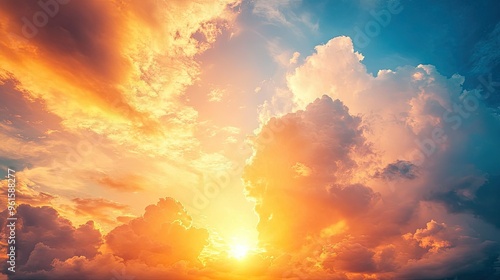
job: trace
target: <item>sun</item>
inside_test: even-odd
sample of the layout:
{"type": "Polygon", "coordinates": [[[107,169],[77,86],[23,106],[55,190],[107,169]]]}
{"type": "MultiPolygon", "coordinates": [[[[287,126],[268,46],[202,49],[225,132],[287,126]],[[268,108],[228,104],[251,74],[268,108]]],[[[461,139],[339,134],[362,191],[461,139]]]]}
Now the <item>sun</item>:
{"type": "Polygon", "coordinates": [[[230,246],[230,255],[234,258],[240,260],[246,257],[247,253],[248,255],[249,248],[247,245],[243,244],[234,244],[230,246]]]}

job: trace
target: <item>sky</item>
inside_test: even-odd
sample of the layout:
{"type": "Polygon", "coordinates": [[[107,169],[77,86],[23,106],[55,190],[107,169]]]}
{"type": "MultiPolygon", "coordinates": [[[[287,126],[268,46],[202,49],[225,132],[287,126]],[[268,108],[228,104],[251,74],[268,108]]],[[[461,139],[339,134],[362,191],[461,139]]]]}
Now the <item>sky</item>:
{"type": "Polygon", "coordinates": [[[0,206],[2,279],[449,279],[500,279],[500,168],[497,161],[500,156],[500,5],[499,1],[317,0],[68,0],[14,1],[0,0],[0,206]],[[9,228],[11,216],[17,218],[13,231],[9,228]],[[8,243],[13,232],[16,244],[8,243]]]}

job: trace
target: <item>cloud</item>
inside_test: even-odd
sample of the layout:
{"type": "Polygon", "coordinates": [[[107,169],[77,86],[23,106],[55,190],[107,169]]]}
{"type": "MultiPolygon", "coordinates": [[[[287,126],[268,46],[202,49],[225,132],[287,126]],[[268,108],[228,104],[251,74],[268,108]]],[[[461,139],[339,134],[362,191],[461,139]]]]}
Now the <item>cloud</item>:
{"type": "Polygon", "coordinates": [[[472,213],[481,217],[498,228],[500,228],[500,220],[496,214],[494,214],[496,202],[500,196],[500,194],[495,187],[498,185],[499,180],[499,176],[491,176],[486,182],[477,188],[475,188],[475,192],[473,193],[473,197],[465,197],[460,193],[463,193],[463,190],[467,191],[468,184],[463,185],[464,189],[462,187],[462,192],[453,189],[449,190],[445,190],[438,192],[432,197],[435,201],[443,203],[450,212],[459,213],[472,213]]]}
{"type": "Polygon", "coordinates": [[[289,20],[286,13],[288,12],[292,5],[297,5],[301,0],[278,0],[276,1],[255,1],[255,3],[252,12],[265,18],[271,22],[280,24],[284,25],[288,27],[292,27],[293,25],[289,20]]]}
{"type": "MultiPolygon", "coordinates": [[[[71,2],[59,5],[58,12],[31,38],[23,38],[23,16],[30,20],[43,9],[35,2],[0,3],[0,34],[5,40],[0,43],[0,57],[2,64],[0,71],[0,92],[5,99],[0,122],[0,137],[7,145],[1,146],[2,166],[15,166],[19,174],[29,178],[30,183],[19,183],[19,201],[36,205],[49,205],[51,209],[71,220],[71,224],[77,225],[90,216],[102,234],[110,238],[96,256],[84,255],[43,242],[26,248],[31,250],[30,271],[24,271],[16,277],[33,279],[57,277],[64,279],[113,277],[111,269],[104,271],[95,264],[115,264],[118,272],[123,268],[123,257],[133,256],[130,269],[137,275],[150,264],[160,264],[152,277],[163,275],[176,279],[177,274],[189,279],[184,259],[199,265],[197,258],[207,241],[206,230],[192,228],[186,215],[167,223],[159,218],[153,221],[166,224],[163,229],[154,227],[149,220],[155,209],[149,207],[145,218],[133,219],[138,210],[167,191],[180,200],[193,202],[193,189],[200,187],[199,175],[206,172],[225,170],[231,162],[219,152],[206,153],[200,143],[204,136],[199,132],[208,129],[198,119],[197,109],[187,104],[185,93],[200,77],[200,55],[213,45],[218,37],[234,23],[238,1],[160,1],[152,0],[138,4],[133,1],[89,1],[85,3],[71,2]],[[139,257],[121,244],[129,237],[119,230],[134,232],[138,240],[164,233],[167,240],[152,238],[139,257]],[[116,216],[124,226],[108,233],[116,216]],[[135,224],[150,225],[151,234],[142,232],[135,224]],[[163,248],[173,247],[163,253],[157,253],[157,243],[163,248]],[[174,185],[169,183],[173,177],[180,178],[174,185]],[[88,193],[97,194],[103,197],[89,198],[88,193]],[[182,241],[188,236],[192,243],[182,241]]],[[[220,135],[236,135],[234,131],[214,126],[220,135]]],[[[64,244],[69,248],[84,247],[79,244],[64,244]]]]}
{"type": "MultiPolygon", "coordinates": [[[[498,169],[490,159],[496,158],[498,151],[491,139],[497,141],[499,122],[485,105],[482,91],[464,89],[462,76],[443,77],[432,65],[404,66],[394,70],[380,70],[376,76],[368,73],[362,62],[363,56],[355,52],[350,37],[337,37],[322,45],[287,77],[288,86],[293,96],[295,110],[280,117],[275,117],[264,123],[254,142],[254,154],[246,169],[244,177],[248,197],[256,202],[255,210],[259,217],[259,239],[269,252],[288,254],[304,274],[318,274],[318,278],[379,279],[469,277],[493,277],[498,274],[494,267],[499,255],[497,234],[496,221],[491,214],[497,192],[492,189],[498,175],[498,169]],[[312,170],[308,176],[296,176],[301,164],[312,170]]],[[[268,113],[273,111],[272,104],[268,104],[268,113]]]]}
{"type": "Polygon", "coordinates": [[[108,187],[122,191],[138,191],[142,189],[139,183],[141,180],[141,178],[133,175],[131,175],[123,179],[120,179],[116,180],[108,176],[104,176],[98,179],[97,181],[101,184],[107,187],[108,187]]]}
{"type": "MultiPolygon", "coordinates": [[[[0,138],[5,145],[0,146],[1,165],[13,167],[39,187],[38,191],[58,197],[56,205],[51,205],[76,224],[81,223],[84,216],[74,216],[71,199],[89,197],[89,193],[130,206],[130,213],[114,213],[118,216],[137,216],[142,208],[168,192],[193,210],[193,190],[202,188],[200,174],[227,169],[233,162],[224,155],[233,152],[237,139],[221,125],[215,125],[200,120],[198,111],[208,103],[205,98],[201,104],[193,104],[186,99],[187,89],[201,79],[201,55],[215,44],[216,39],[226,36],[235,23],[240,1],[221,0],[217,1],[145,1],[139,5],[133,1],[115,1],[105,2],[92,0],[85,3],[71,2],[58,5],[57,12],[44,26],[36,26],[37,34],[29,38],[23,36],[24,18],[33,22],[33,16],[45,13],[39,2],[0,3],[0,34],[5,39],[0,45],[0,93],[5,101],[1,109],[0,138]],[[224,150],[210,146],[216,142],[203,132],[210,130],[229,144],[224,150]],[[179,179],[175,184],[167,183],[174,177],[179,179]]],[[[109,230],[109,220],[101,215],[96,221],[101,229],[109,230]]]]}
{"type": "Polygon", "coordinates": [[[337,244],[332,248],[331,255],[325,259],[323,263],[323,267],[327,268],[335,268],[339,269],[343,271],[354,272],[372,272],[376,271],[376,264],[373,258],[375,253],[367,248],[361,245],[356,243],[352,244],[345,242],[348,244],[337,244]]]}
{"type": "MultiPolygon", "coordinates": [[[[354,52],[351,40],[347,37],[336,37],[324,45],[316,46],[316,53],[306,58],[304,64],[296,68],[287,78],[289,88],[295,93],[293,98],[299,108],[303,108],[309,103],[327,93],[334,98],[342,97],[342,102],[349,102],[355,95],[355,93],[365,88],[370,79],[370,75],[366,73],[366,67],[359,62],[364,58],[361,54],[354,52]],[[313,76],[316,83],[309,83],[313,76]]],[[[348,106],[351,110],[356,108],[352,108],[348,106]]]]}
{"type": "Polygon", "coordinates": [[[477,238],[466,235],[460,227],[450,227],[444,223],[439,223],[432,220],[427,223],[425,228],[417,229],[414,234],[408,233],[404,235],[404,239],[417,242],[418,246],[426,250],[422,257],[408,262],[407,266],[402,269],[400,277],[415,277],[429,279],[447,277],[447,275],[462,275],[470,277],[483,277],[496,273],[490,261],[496,259],[498,255],[498,244],[490,241],[483,241],[477,238]]]}
{"type": "Polygon", "coordinates": [[[296,163],[296,164],[291,167],[295,172],[296,172],[297,176],[306,176],[306,177],[311,175],[312,171],[310,168],[303,164],[299,162],[296,163]]]}
{"type": "MultiPolygon", "coordinates": [[[[447,225],[443,223],[438,223],[432,219],[431,221],[427,223],[427,227],[424,229],[417,229],[415,233],[413,234],[410,233],[404,236],[407,239],[412,239],[418,242],[419,246],[423,248],[429,249],[430,252],[437,252],[441,249],[445,248],[449,248],[453,246],[455,242],[454,242],[447,237],[447,225]]],[[[458,227],[456,230],[460,230],[458,227]]]]}
{"type": "Polygon", "coordinates": [[[75,203],[74,210],[75,215],[80,216],[87,216],[96,220],[111,224],[115,224],[116,220],[109,218],[118,216],[130,208],[126,205],[118,203],[101,198],[74,198],[72,201],[75,203]]]}
{"type": "MultiPolygon", "coordinates": [[[[57,197],[49,193],[42,192],[38,190],[37,186],[32,182],[23,177],[18,175],[16,178],[16,199],[32,206],[44,206],[51,205],[52,201],[57,198],[57,197]]],[[[0,187],[2,187],[2,194],[0,198],[0,202],[2,206],[1,211],[7,209],[8,203],[7,204],[8,194],[8,180],[6,179],[0,181],[0,187]]]]}
{"type": "Polygon", "coordinates": [[[119,226],[111,231],[106,237],[106,243],[115,255],[126,260],[142,259],[148,265],[156,266],[160,264],[167,265],[183,260],[195,262],[202,249],[207,244],[208,232],[204,229],[198,229],[191,226],[191,218],[184,209],[180,203],[172,199],[162,199],[155,205],[151,205],[147,207],[144,216],[132,220],[127,224],[119,226]]]}
{"type": "Polygon", "coordinates": [[[407,161],[399,160],[389,164],[379,172],[376,172],[375,176],[384,178],[388,180],[395,180],[400,178],[407,179],[415,179],[418,175],[418,167],[407,161]]]}
{"type": "Polygon", "coordinates": [[[294,52],[292,56],[289,61],[289,64],[296,64],[298,61],[298,57],[299,59],[300,53],[298,52],[294,52]]]}
{"type": "MultiPolygon", "coordinates": [[[[317,274],[317,278],[324,279],[333,277],[351,279],[374,277],[394,279],[418,276],[423,279],[440,278],[458,275],[481,275],[485,269],[491,271],[484,275],[493,275],[489,261],[498,257],[498,239],[477,238],[492,228],[481,229],[485,223],[472,216],[456,217],[442,208],[434,207],[427,211],[429,201],[427,196],[438,190],[435,186],[436,182],[425,166],[417,167],[412,162],[402,160],[389,164],[381,170],[367,166],[363,159],[372,155],[372,143],[364,136],[369,127],[363,126],[362,118],[351,116],[347,108],[340,101],[324,96],[309,104],[306,108],[268,121],[254,141],[255,152],[244,174],[247,196],[256,202],[255,210],[259,217],[258,231],[261,244],[272,255],[288,254],[296,263],[292,266],[302,268],[288,276],[317,274]],[[297,169],[302,170],[304,165],[314,171],[306,176],[297,176],[297,169]],[[401,186],[388,191],[382,186],[394,181],[401,186]],[[484,224],[478,228],[482,234],[467,227],[472,222],[484,224]],[[431,219],[423,229],[419,227],[422,219],[431,219]],[[452,225],[437,222],[431,218],[448,220],[452,225]],[[360,173],[356,170],[367,168],[373,173],[360,173]],[[460,266],[472,260],[477,260],[475,265],[460,266]],[[473,247],[480,248],[479,252],[471,253],[473,247]],[[458,258],[455,254],[465,254],[458,258]]],[[[289,266],[281,265],[275,260],[270,269],[286,270],[289,266]]],[[[378,161],[375,155],[371,164],[376,166],[378,161]]]]}
{"type": "MultiPolygon", "coordinates": [[[[315,48],[317,52],[299,62],[297,53],[287,53],[271,44],[279,61],[295,69],[287,74],[287,85],[262,106],[262,126],[254,140],[254,153],[244,173],[247,196],[257,204],[259,239],[266,252],[250,258],[246,269],[226,255],[207,254],[213,240],[208,230],[193,226],[192,218],[178,201],[168,198],[147,207],[144,215],[134,219],[122,202],[127,198],[139,204],[167,192],[193,199],[183,188],[197,186],[201,169],[219,173],[231,167],[223,154],[204,152],[203,134],[232,143],[239,131],[205,124],[199,124],[197,108],[187,105],[184,93],[199,78],[200,65],[197,59],[234,20],[233,1],[176,1],[69,2],[30,38],[22,38],[23,18],[29,19],[42,9],[37,2],[13,1],[0,3],[0,58],[3,62],[0,77],[2,94],[6,96],[5,116],[0,123],[0,140],[6,142],[0,152],[21,167],[19,173],[30,179],[19,180],[19,200],[32,205],[19,205],[20,272],[14,277],[23,278],[95,279],[116,277],[116,273],[149,279],[162,278],[185,279],[218,278],[301,277],[345,279],[397,278],[497,277],[499,226],[496,203],[498,196],[498,117],[483,104],[482,91],[463,89],[464,78],[458,75],[444,77],[431,65],[404,66],[370,75],[348,37],[337,37],[315,48]],[[113,220],[105,216],[108,212],[124,224],[101,234],[93,220],[78,226],[59,215],[74,213],[110,224],[113,220]],[[81,191],[102,192],[107,198],[82,198],[81,191]],[[178,184],[165,186],[167,178],[182,178],[178,184]],[[62,208],[54,201],[70,198],[69,204],[62,208]],[[138,200],[135,191],[149,192],[138,200]]],[[[299,22],[317,30],[306,15],[296,15],[290,8],[295,1],[256,1],[253,11],[275,23],[292,26],[299,22]]],[[[218,102],[223,95],[215,90],[209,97],[218,102]]]]}
{"type": "MultiPolygon", "coordinates": [[[[75,228],[69,221],[61,217],[53,207],[34,207],[23,204],[18,207],[18,223],[16,244],[19,244],[16,274],[12,275],[11,279],[113,279],[156,279],[161,278],[184,279],[234,279],[235,275],[239,275],[243,278],[262,275],[268,266],[268,262],[261,256],[249,256],[244,267],[234,259],[230,259],[227,254],[213,255],[204,259],[205,265],[201,261],[202,250],[207,247],[209,240],[208,230],[201,228],[197,228],[192,225],[192,219],[181,204],[172,198],[159,199],[158,204],[148,205],[143,215],[115,228],[103,237],[92,221],[75,228]]],[[[5,227],[6,221],[3,217],[0,223],[5,227]]],[[[83,205],[81,198],[78,202],[83,205]]],[[[4,211],[2,217],[7,216],[4,211]]]]}
{"type": "Polygon", "coordinates": [[[209,102],[218,102],[222,101],[223,96],[225,95],[225,91],[220,89],[212,89],[208,95],[209,99],[209,102]]]}
{"type": "MultiPolygon", "coordinates": [[[[484,173],[497,177],[498,172],[488,159],[484,164],[481,159],[493,158],[483,152],[487,150],[497,151],[488,139],[496,139],[500,136],[493,132],[499,123],[487,108],[484,101],[485,91],[462,89],[464,78],[458,75],[454,75],[448,78],[443,76],[431,65],[403,66],[395,70],[380,70],[375,77],[368,73],[361,61],[362,55],[354,52],[351,40],[347,37],[336,37],[324,45],[316,46],[316,53],[306,58],[305,62],[287,77],[289,87],[293,94],[297,109],[325,94],[340,99],[355,116],[362,116],[366,139],[372,144],[373,150],[378,156],[378,168],[387,173],[395,164],[402,168],[402,160],[408,165],[418,166],[419,172],[428,172],[433,181],[429,187],[457,176],[456,170],[463,168],[463,177],[471,176],[484,183],[484,173]],[[471,130],[482,135],[481,139],[473,139],[470,135],[471,130]],[[474,147],[480,147],[477,154],[471,153],[474,147]],[[453,160],[463,158],[464,161],[453,160]]],[[[474,188],[480,187],[475,183],[474,188]]]]}
{"type": "MultiPolygon", "coordinates": [[[[32,279],[45,279],[49,274],[51,278],[60,279],[66,279],[73,275],[75,279],[93,279],[105,276],[110,278],[114,267],[117,274],[123,266],[123,260],[119,257],[122,253],[117,246],[117,238],[121,238],[124,242],[132,240],[133,236],[121,235],[125,226],[118,227],[104,239],[91,221],[78,227],[74,227],[69,220],[62,218],[54,208],[48,206],[38,207],[22,204],[17,209],[16,245],[17,243],[16,273],[12,279],[24,279],[28,277],[32,279]],[[105,241],[109,242],[105,245],[117,251],[115,255],[107,253],[101,254],[99,249],[105,241]],[[108,263],[106,269],[94,269],[104,263],[108,263]]],[[[182,210],[178,204],[170,199],[161,201],[156,205],[148,206],[145,216],[131,221],[127,226],[133,225],[131,231],[136,231],[140,238],[134,242],[138,247],[125,247],[120,250],[135,251],[142,256],[142,264],[151,260],[151,255],[144,253],[139,245],[144,241],[147,245],[146,237],[165,241],[150,244],[157,249],[167,242],[180,246],[180,242],[188,247],[197,247],[190,242],[197,242],[195,239],[190,239],[194,230],[186,230],[185,226],[190,222],[190,218],[176,211],[182,210]],[[169,218],[171,223],[179,222],[163,235],[153,229],[160,229],[169,218]],[[189,242],[184,242],[185,238],[189,238],[189,242]],[[173,240],[174,235],[177,239],[173,240]]],[[[88,205],[89,200],[77,199],[77,208],[81,210],[83,205],[88,205]]],[[[6,228],[6,219],[2,218],[1,225],[6,228]]],[[[189,253],[181,250],[180,255],[189,253]]],[[[2,217],[7,216],[4,211],[2,217]]]]}
{"type": "Polygon", "coordinates": [[[155,143],[154,152],[161,153],[191,149],[196,146],[192,137],[194,121],[198,116],[193,108],[184,105],[179,98],[187,87],[193,83],[199,73],[199,67],[194,58],[214,42],[215,35],[220,33],[234,17],[230,9],[231,1],[208,1],[199,6],[196,2],[176,1],[150,1],[140,6],[131,1],[112,2],[89,1],[84,3],[74,2],[58,6],[58,13],[49,19],[45,26],[38,28],[37,35],[27,41],[13,35],[23,30],[23,22],[17,19],[25,17],[30,21],[35,12],[42,10],[38,3],[30,2],[2,3],[2,34],[7,42],[0,50],[0,56],[5,63],[1,67],[19,81],[19,88],[23,89],[29,97],[43,100],[48,110],[62,119],[62,124],[68,131],[89,130],[104,135],[118,144],[145,151],[153,151],[151,143],[155,143]],[[204,35],[197,40],[193,36],[197,33],[204,35]],[[180,17],[181,14],[190,14],[190,17],[180,17]],[[167,134],[179,137],[163,137],[167,134]],[[74,69],[79,69],[76,77],[74,69]]]}
{"type": "MultiPolygon", "coordinates": [[[[78,227],[74,227],[70,221],[60,216],[54,208],[48,206],[34,207],[24,204],[17,207],[16,236],[17,247],[16,267],[19,274],[41,270],[49,270],[53,268],[52,261],[58,259],[63,261],[74,256],[82,256],[88,258],[92,258],[97,254],[99,246],[103,243],[100,232],[94,228],[94,223],[90,221],[78,227]]],[[[4,218],[8,215],[5,210],[2,214],[1,224],[2,228],[6,228],[7,220],[4,218]]],[[[5,236],[5,230],[1,233],[5,236]]]]}
{"type": "Polygon", "coordinates": [[[366,199],[353,193],[365,191],[365,187],[356,185],[350,186],[334,186],[335,182],[341,184],[347,180],[356,168],[356,157],[369,153],[369,147],[365,145],[365,140],[362,135],[361,120],[350,115],[346,107],[340,101],[324,96],[312,103],[305,110],[289,114],[279,119],[272,118],[256,139],[256,152],[251,162],[246,168],[244,178],[248,195],[256,201],[256,209],[261,218],[258,227],[260,233],[259,238],[264,244],[286,250],[290,250],[317,234],[325,227],[340,220],[339,213],[347,214],[338,204],[342,204],[349,209],[349,205],[368,206],[371,200],[371,190],[367,189],[366,199]],[[299,166],[308,166],[299,170],[314,170],[305,176],[296,176],[299,166]],[[296,206],[298,205],[308,205],[307,209],[296,206]],[[275,200],[282,196],[281,202],[275,200]]]}
{"type": "Polygon", "coordinates": [[[472,64],[471,75],[482,75],[487,73],[491,73],[500,63],[500,52],[498,51],[500,44],[500,23],[497,23],[486,39],[476,43],[472,57],[470,59],[472,64]]]}
{"type": "Polygon", "coordinates": [[[313,16],[307,12],[300,11],[296,8],[303,6],[303,1],[299,0],[277,0],[269,1],[258,0],[252,1],[253,7],[252,12],[263,19],[265,24],[281,26],[285,27],[296,36],[305,37],[304,34],[311,33],[317,33],[319,28],[319,22],[313,20],[313,16]]]}

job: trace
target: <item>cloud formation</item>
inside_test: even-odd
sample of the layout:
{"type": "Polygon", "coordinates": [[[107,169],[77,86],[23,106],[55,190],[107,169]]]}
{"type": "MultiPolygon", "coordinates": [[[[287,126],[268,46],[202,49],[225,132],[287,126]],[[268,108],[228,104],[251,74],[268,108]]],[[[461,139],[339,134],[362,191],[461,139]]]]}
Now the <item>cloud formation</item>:
{"type": "MultiPolygon", "coordinates": [[[[94,223],[90,221],[78,227],[74,227],[70,221],[60,216],[55,209],[48,206],[36,207],[24,204],[17,207],[16,236],[16,242],[23,245],[17,245],[16,260],[17,273],[16,276],[21,275],[27,276],[31,273],[41,270],[49,270],[53,269],[53,265],[52,261],[56,259],[64,261],[75,256],[80,256],[88,258],[93,258],[97,253],[102,241],[101,233],[94,227],[94,223]]],[[[7,228],[7,212],[3,211],[1,223],[2,228],[7,228]]],[[[2,237],[5,239],[6,230],[2,230],[2,237]]]]}
{"type": "MultiPolygon", "coordinates": [[[[171,194],[193,208],[192,189],[200,187],[199,173],[225,170],[231,163],[222,150],[206,149],[204,140],[211,137],[203,132],[210,130],[218,135],[227,134],[222,127],[199,121],[198,109],[206,104],[189,104],[186,91],[200,79],[201,67],[199,56],[213,46],[216,40],[222,33],[230,31],[235,23],[239,1],[144,1],[139,5],[133,1],[90,1],[84,2],[47,0],[38,2],[26,1],[0,3],[0,34],[5,39],[0,45],[0,90],[5,100],[1,109],[0,138],[5,144],[0,149],[2,162],[25,174],[44,193],[61,198],[59,204],[70,205],[65,209],[51,205],[61,212],[72,212],[73,199],[100,196],[104,199],[130,205],[132,214],[138,215],[142,208],[164,194],[168,187],[171,194]],[[173,184],[165,184],[172,176],[183,179],[173,184]],[[46,15],[48,20],[43,25],[39,23],[46,15]],[[142,199],[134,198],[137,193],[142,199]]],[[[115,218],[107,219],[101,215],[96,223],[108,223],[115,218]]],[[[80,224],[80,217],[73,215],[69,219],[80,224]]]]}
{"type": "MultiPolygon", "coordinates": [[[[461,77],[444,78],[431,66],[404,67],[393,71],[380,71],[376,77],[367,73],[348,38],[339,37],[322,46],[289,76],[289,85],[298,109],[281,117],[270,118],[253,140],[254,153],[243,174],[247,196],[255,202],[255,210],[259,217],[258,229],[260,246],[267,251],[250,257],[245,270],[226,255],[203,252],[212,246],[213,239],[206,229],[193,227],[191,217],[180,203],[168,198],[147,207],[142,217],[121,219],[124,223],[102,237],[91,222],[76,228],[58,216],[52,207],[42,208],[52,220],[59,221],[54,228],[74,232],[93,231],[95,239],[82,245],[71,239],[72,250],[54,252],[51,241],[43,239],[28,246],[23,260],[27,274],[34,278],[42,278],[49,274],[61,278],[74,276],[76,271],[85,271],[85,278],[110,277],[114,273],[152,277],[175,277],[181,279],[247,277],[291,278],[298,277],[353,279],[386,279],[418,277],[424,279],[455,277],[492,277],[498,273],[495,268],[499,255],[498,225],[491,197],[496,197],[495,186],[497,170],[493,162],[480,161],[497,136],[490,128],[499,124],[480,103],[468,116],[447,124],[446,118],[461,116],[455,109],[467,95],[476,93],[461,89],[461,77]],[[433,132],[438,127],[446,134],[446,141],[434,141],[433,132]],[[472,128],[482,138],[470,138],[472,128]],[[54,257],[40,261],[42,253],[54,257]],[[335,79],[336,75],[343,75],[342,82],[335,79]],[[476,154],[470,154],[470,147],[475,147],[476,154]],[[478,122],[487,126],[477,129],[478,122]],[[97,269],[105,265],[109,270],[97,269]]],[[[77,198],[73,200],[75,211],[90,213],[95,203],[116,210],[123,210],[121,205],[102,200],[77,198]]],[[[21,213],[29,220],[31,206],[23,206],[21,213]]]]}
{"type": "Polygon", "coordinates": [[[142,259],[145,263],[152,266],[156,266],[160,264],[169,265],[182,260],[194,262],[207,242],[208,234],[206,230],[193,228],[191,226],[191,218],[184,209],[180,203],[170,199],[160,199],[157,205],[151,205],[147,207],[144,216],[130,221],[128,224],[120,226],[112,230],[106,237],[107,244],[115,255],[126,260],[142,259]]]}
{"type": "Polygon", "coordinates": [[[245,174],[248,196],[256,202],[255,210],[259,216],[259,238],[270,252],[289,254],[303,273],[319,273],[318,278],[336,277],[349,279],[366,278],[415,278],[428,279],[454,277],[493,277],[498,256],[498,239],[489,233],[498,231],[495,221],[487,212],[494,209],[483,194],[495,195],[488,182],[495,179],[499,171],[493,163],[482,160],[489,157],[481,151],[497,151],[490,140],[499,138],[495,131],[499,124],[484,104],[484,91],[462,89],[463,78],[457,75],[448,78],[441,75],[431,65],[407,66],[392,70],[381,70],[373,77],[361,63],[363,56],[354,51],[350,37],[338,37],[321,46],[288,76],[288,85],[293,95],[297,111],[271,120],[263,126],[255,141],[255,152],[245,174]],[[310,170],[309,176],[297,176],[297,166],[310,170]]]}
{"type": "MultiPolygon", "coordinates": [[[[217,196],[205,190],[219,187],[211,183],[198,185],[203,177],[215,177],[232,166],[219,144],[234,145],[242,128],[228,127],[221,129],[209,121],[200,122],[198,110],[209,102],[220,105],[234,96],[230,86],[211,85],[204,103],[189,102],[186,92],[201,76],[200,58],[235,21],[237,1],[73,1],[66,4],[54,1],[47,23],[36,25],[42,13],[49,13],[36,1],[0,1],[0,57],[0,91],[7,96],[0,124],[1,156],[11,160],[7,163],[19,166],[18,200],[23,203],[18,208],[19,271],[12,279],[106,279],[126,277],[141,279],[308,279],[385,279],[498,278],[500,222],[497,213],[500,152],[496,146],[500,140],[498,116],[485,103],[487,89],[465,90],[463,76],[444,77],[433,65],[405,66],[370,74],[363,63],[363,55],[355,51],[351,39],[342,35],[316,47],[314,54],[299,60],[299,52],[283,51],[272,41],[269,47],[285,67],[287,88],[280,88],[263,107],[268,112],[286,111],[282,116],[270,118],[251,140],[254,153],[246,163],[243,179],[247,198],[255,202],[260,250],[252,250],[244,261],[234,260],[225,249],[216,250],[218,238],[212,229],[199,227],[181,203],[170,197],[146,207],[144,215],[129,213],[129,204],[143,203],[166,194],[192,201],[204,190],[204,203],[217,196]],[[91,196],[87,193],[100,193],[103,197],[91,196]]],[[[253,13],[265,17],[269,23],[292,27],[301,24],[316,30],[306,14],[298,14],[289,8],[299,1],[252,1],[253,13]]],[[[497,27],[489,41],[477,46],[479,55],[493,49],[497,27]]],[[[482,60],[474,71],[493,68],[490,61],[482,60]]],[[[219,211],[233,212],[226,204],[219,211]]],[[[239,174],[243,159],[233,172],[239,174]]],[[[5,230],[4,211],[0,223],[5,230]]],[[[260,85],[273,86],[272,80],[260,85]]]]}
{"type": "Polygon", "coordinates": [[[228,6],[232,1],[208,1],[201,3],[190,1],[148,1],[140,5],[132,1],[113,1],[104,3],[100,1],[72,2],[62,5],[55,1],[48,1],[57,12],[47,20],[47,24],[37,28],[36,35],[28,40],[21,35],[26,23],[17,19],[21,18],[36,21],[38,12],[43,10],[37,1],[2,2],[2,36],[6,39],[0,52],[3,63],[2,68],[19,80],[19,86],[32,98],[41,98],[51,112],[62,118],[63,126],[69,130],[86,129],[103,134],[120,144],[132,145],[141,150],[151,150],[151,142],[155,143],[156,152],[179,151],[192,147],[192,142],[175,139],[165,140],[165,133],[188,137],[192,135],[196,113],[194,109],[183,105],[179,97],[188,85],[192,84],[199,72],[199,65],[193,60],[194,56],[206,50],[232,18],[228,6]],[[190,14],[181,18],[180,14],[190,14]]]}
{"type": "MultiPolygon", "coordinates": [[[[55,209],[48,206],[38,207],[22,204],[17,209],[18,222],[16,239],[19,243],[16,260],[18,269],[12,279],[43,279],[47,277],[59,279],[105,279],[113,277],[113,273],[120,274],[126,265],[130,265],[129,272],[138,275],[143,275],[142,269],[146,266],[154,268],[151,275],[181,275],[188,264],[194,268],[201,266],[198,257],[201,251],[207,243],[208,233],[205,229],[198,229],[191,226],[191,218],[186,212],[180,203],[170,198],[162,199],[155,205],[151,205],[146,208],[144,215],[115,228],[104,237],[100,231],[94,227],[94,223],[90,221],[78,227],[74,227],[70,221],[61,217],[55,209]],[[105,269],[95,269],[103,265],[107,265],[105,269]]],[[[81,200],[77,201],[77,209],[82,210],[83,206],[88,205],[89,200],[81,200]]],[[[1,225],[6,228],[7,219],[2,218],[1,225]]],[[[6,212],[2,212],[2,217],[7,217],[6,212]]]]}

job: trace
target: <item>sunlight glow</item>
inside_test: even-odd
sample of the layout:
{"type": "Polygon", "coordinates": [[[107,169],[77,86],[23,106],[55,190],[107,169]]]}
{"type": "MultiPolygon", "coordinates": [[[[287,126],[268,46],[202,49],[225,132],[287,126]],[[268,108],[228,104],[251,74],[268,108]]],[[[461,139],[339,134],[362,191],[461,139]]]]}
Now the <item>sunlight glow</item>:
{"type": "Polygon", "coordinates": [[[241,244],[235,244],[231,246],[230,251],[230,255],[235,258],[239,260],[243,259],[247,254],[249,250],[249,248],[247,245],[241,244]]]}

